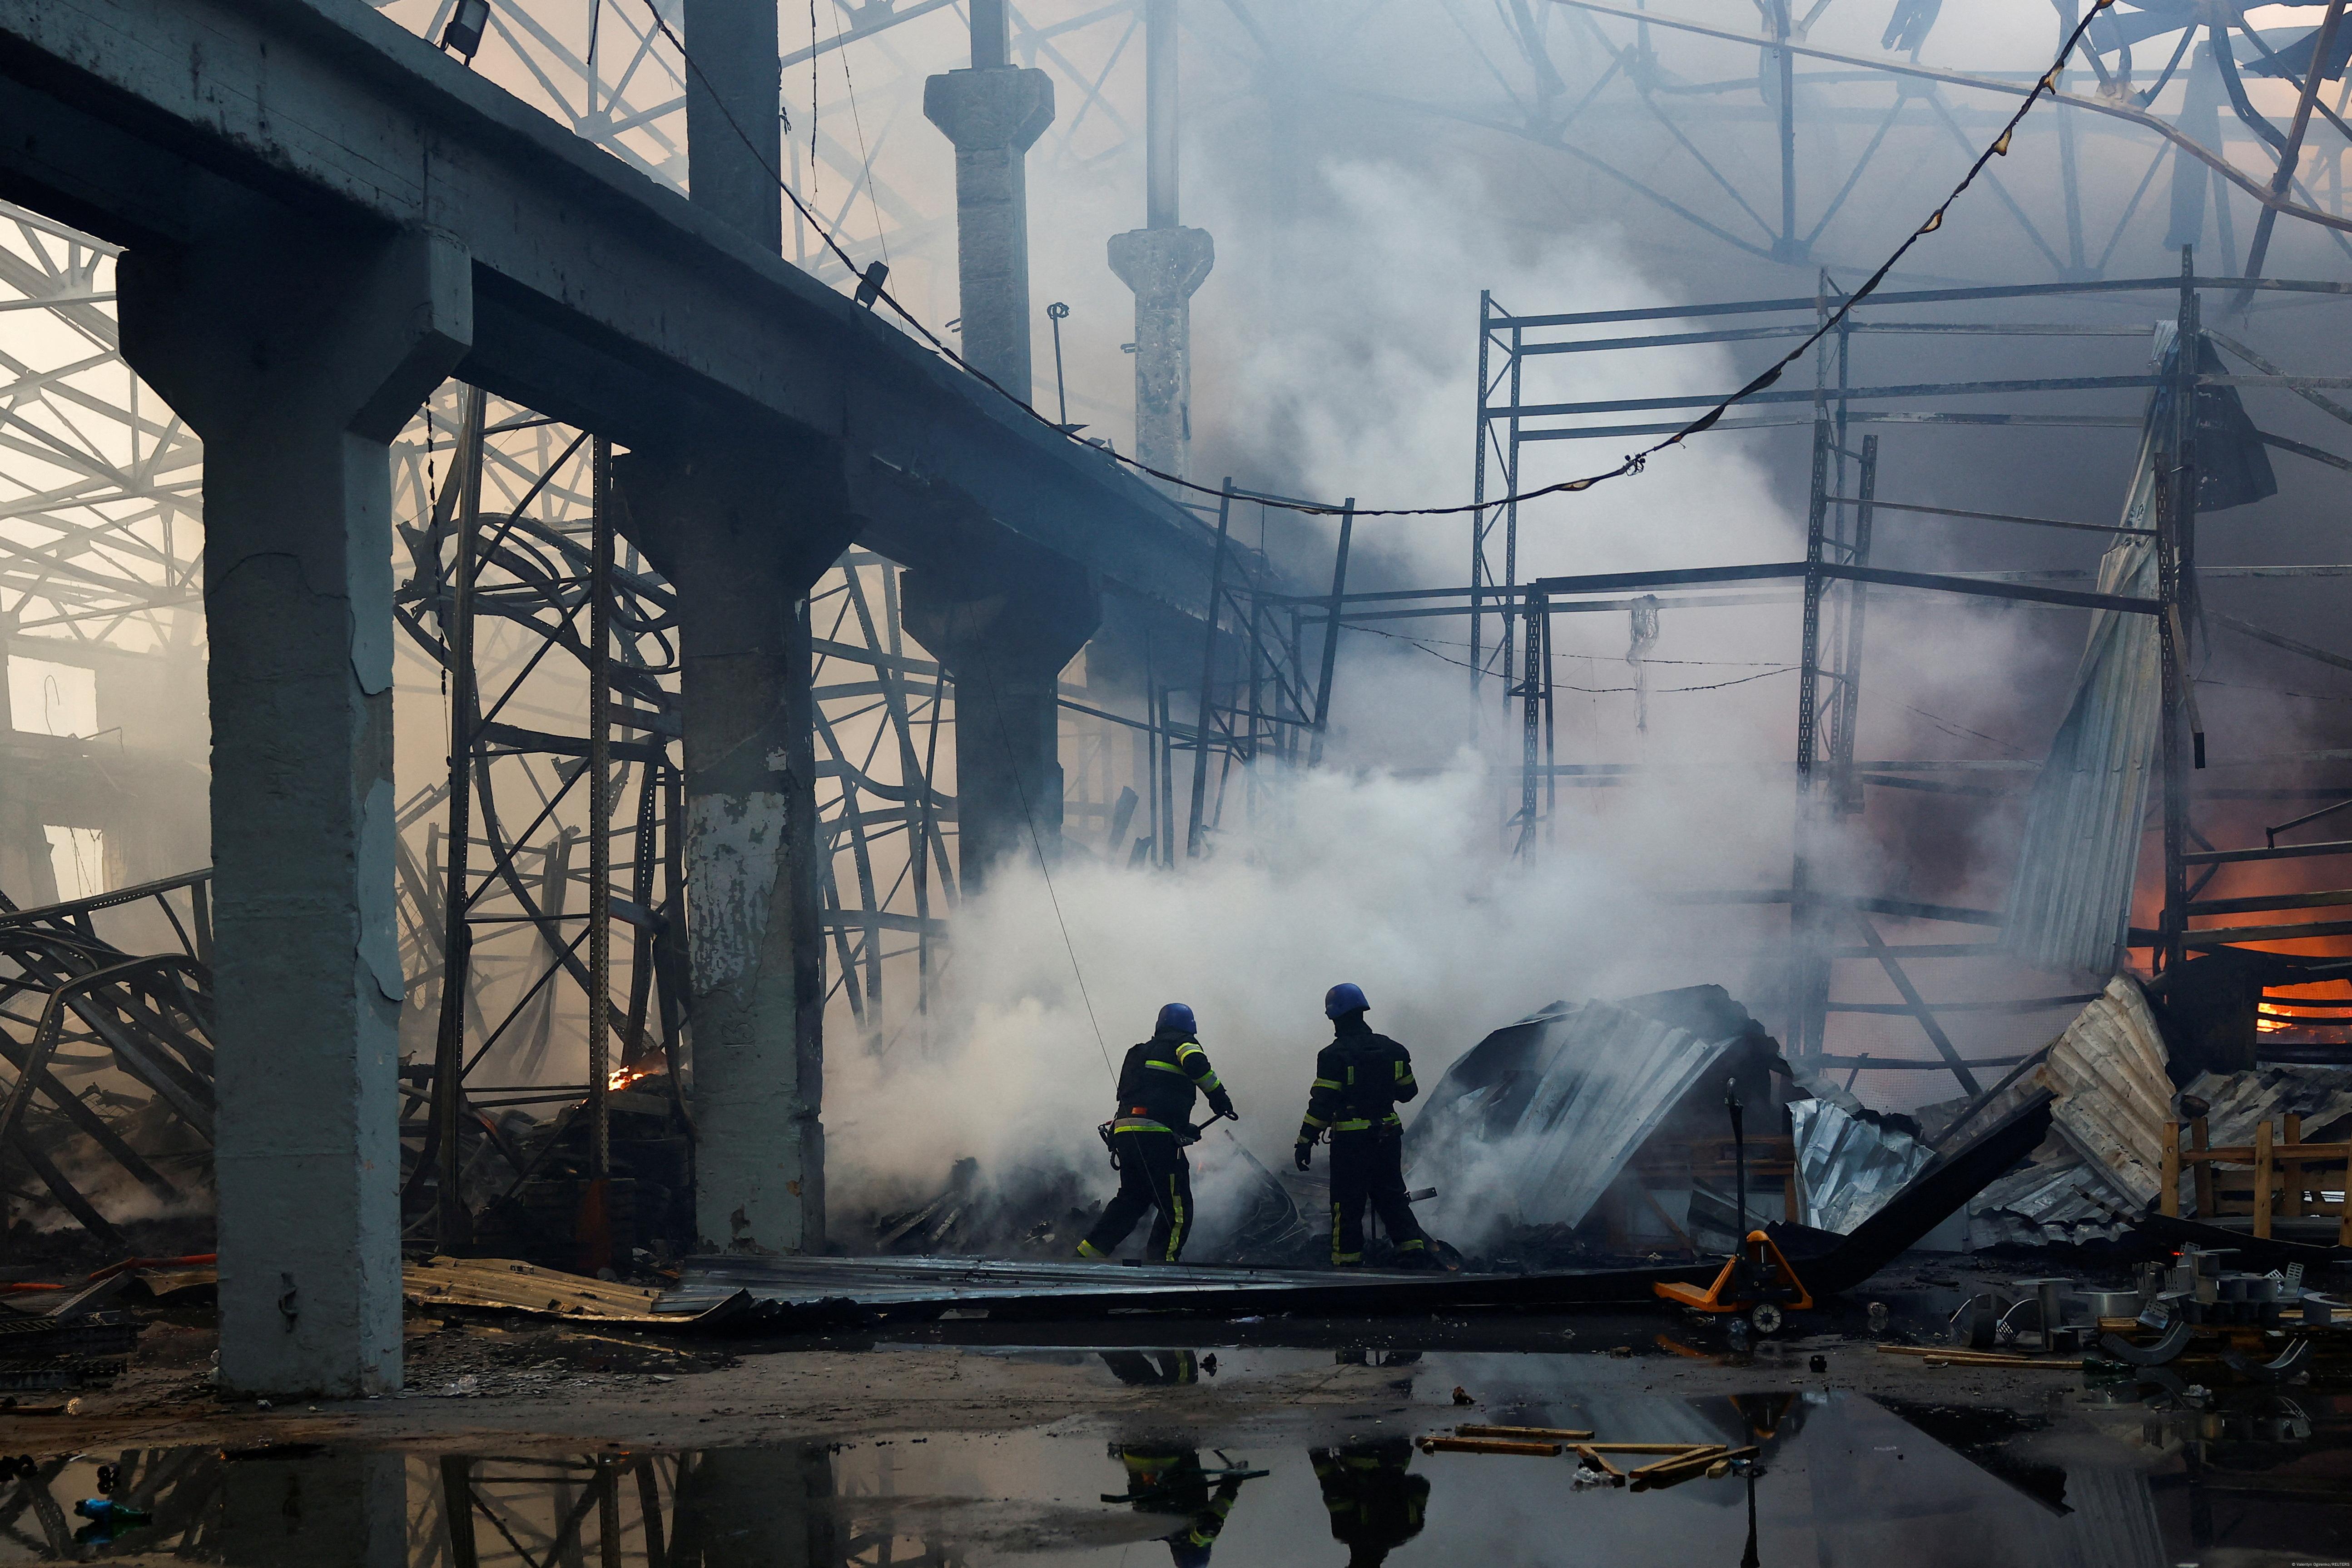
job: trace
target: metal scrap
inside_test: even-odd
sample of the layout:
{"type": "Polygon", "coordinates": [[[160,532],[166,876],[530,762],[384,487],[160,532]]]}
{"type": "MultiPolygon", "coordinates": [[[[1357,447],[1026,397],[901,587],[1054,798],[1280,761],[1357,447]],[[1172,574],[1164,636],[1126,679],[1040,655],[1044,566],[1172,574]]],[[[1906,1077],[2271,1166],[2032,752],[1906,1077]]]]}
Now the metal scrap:
{"type": "Polygon", "coordinates": [[[1854,1114],[1827,1100],[1817,1098],[1795,1102],[1790,1108],[1806,1225],[1842,1234],[1849,1232],[1880,1208],[1933,1158],[1933,1151],[1910,1134],[1854,1114]]]}
{"type": "Polygon", "coordinates": [[[748,1302],[738,1291],[683,1312],[661,1310],[662,1290],[568,1274],[514,1259],[437,1258],[403,1267],[403,1299],[414,1308],[438,1310],[471,1310],[673,1330],[718,1326],[748,1302]]]}
{"type": "Polygon", "coordinates": [[[1633,1006],[1598,1000],[1558,1005],[1491,1035],[1449,1068],[1409,1135],[1408,1151],[1415,1174],[1445,1168],[1479,1169],[1491,1187],[1498,1174],[1505,1196],[1526,1224],[1572,1226],[1581,1222],[1678,1101],[1742,1039],[1763,1039],[1761,1029],[1717,987],[1637,999],[1647,1004],[1709,999],[1713,1007],[1685,1006],[1677,1011],[1695,1021],[1713,1012],[1724,1021],[1703,1034],[1633,1006]]]}
{"type": "MultiPolygon", "coordinates": [[[[2094,609],[2070,706],[2033,784],[2017,865],[2003,912],[2003,948],[2036,967],[2108,973],[2119,965],[2153,763],[2159,706],[2158,633],[2150,616],[2094,609]]],[[[2156,553],[2149,540],[2126,536],[2105,552],[2099,569],[2098,592],[2152,599],[2158,586],[2156,553]]],[[[2134,483],[2122,513],[2125,527],[2148,528],[2154,517],[2156,447],[2153,426],[2142,441],[2134,483]]]]}
{"type": "Polygon", "coordinates": [[[2140,1210],[2158,1194],[2165,1137],[2175,1127],[2164,1045],[2146,996],[2129,974],[2116,974],[2098,999],[2085,1005],[2053,1044],[2037,1077],[2056,1094],[2052,1111],[2056,1132],[2132,1210],[2140,1210]]]}

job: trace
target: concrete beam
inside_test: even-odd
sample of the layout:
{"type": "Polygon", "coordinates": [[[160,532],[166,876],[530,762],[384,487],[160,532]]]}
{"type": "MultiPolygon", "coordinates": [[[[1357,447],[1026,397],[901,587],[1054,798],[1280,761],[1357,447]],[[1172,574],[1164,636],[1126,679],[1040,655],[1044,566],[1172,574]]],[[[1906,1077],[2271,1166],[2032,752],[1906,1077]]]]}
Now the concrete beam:
{"type": "Polygon", "coordinates": [[[131,251],[119,263],[124,358],[205,440],[205,579],[212,739],[221,1382],[224,1391],[355,1395],[401,1385],[396,1059],[402,980],[394,929],[390,440],[467,350],[472,331],[469,258],[445,236],[318,228],[251,198],[215,205],[192,240],[169,252],[131,251]]]}
{"type": "Polygon", "coordinates": [[[131,247],[184,243],[223,194],[260,193],[328,221],[451,233],[474,258],[477,334],[460,375],[633,447],[686,443],[717,413],[783,424],[840,448],[862,539],[898,560],[952,573],[962,538],[976,529],[1066,556],[1090,573],[1189,609],[1207,574],[1208,538],[1196,522],[1108,458],[1034,421],[898,331],[782,261],[771,247],[607,155],[355,0],[0,0],[0,195],[131,247]]]}

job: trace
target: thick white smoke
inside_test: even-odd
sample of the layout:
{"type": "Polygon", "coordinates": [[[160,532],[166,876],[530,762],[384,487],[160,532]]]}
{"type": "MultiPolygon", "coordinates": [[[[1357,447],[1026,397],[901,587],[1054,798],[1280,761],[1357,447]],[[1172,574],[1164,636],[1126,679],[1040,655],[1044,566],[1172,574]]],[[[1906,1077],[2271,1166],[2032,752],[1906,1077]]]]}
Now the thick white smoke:
{"type": "Polygon", "coordinates": [[[1194,1006],[1203,1043],[1239,1105],[1244,1142],[1268,1164],[1288,1157],[1318,1047],[1329,1038],[1319,1004],[1329,984],[1353,979],[1371,995],[1374,1026],[1408,1045],[1425,1086],[1488,1030],[1558,997],[1622,994],[1721,979],[1738,990],[1752,910],[1726,912],[1659,901],[1653,889],[1758,882],[1787,850],[1782,791],[1758,775],[1727,769],[1684,790],[1615,793],[1609,831],[1517,863],[1500,849],[1493,779],[1467,752],[1451,769],[1417,778],[1335,769],[1271,777],[1259,825],[1221,833],[1214,857],[1175,874],[1132,872],[1070,859],[1048,883],[1033,862],[1002,869],[985,895],[962,906],[941,1005],[882,1055],[839,1050],[829,1066],[829,1145],[836,1186],[866,1175],[936,1181],[954,1156],[976,1154],[990,1172],[1037,1162],[1100,1165],[1094,1127],[1111,1113],[1115,1064],[1169,1000],[1194,1006]]]}

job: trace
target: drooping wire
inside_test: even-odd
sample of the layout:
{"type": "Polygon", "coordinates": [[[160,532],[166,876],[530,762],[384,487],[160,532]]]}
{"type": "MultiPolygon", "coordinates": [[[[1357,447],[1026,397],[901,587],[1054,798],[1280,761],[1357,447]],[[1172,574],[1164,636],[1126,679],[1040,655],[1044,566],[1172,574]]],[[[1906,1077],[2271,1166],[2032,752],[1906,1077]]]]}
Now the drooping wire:
{"type": "MultiPolygon", "coordinates": [[[[2007,156],[2014,132],[2045,95],[2056,92],[2056,79],[2094,23],[2116,0],[2095,0],[2002,130],[1924,222],[1907,235],[1858,289],[1844,297],[1809,335],[1760,374],[1670,435],[1624,458],[1615,468],[1579,479],[1556,482],[1482,501],[1419,508],[1352,508],[1354,517],[1438,517],[1464,515],[1554,495],[1581,492],[1603,482],[1643,473],[1649,458],[1713,427],[1732,406],[1775,384],[1785,370],[1843,325],[1855,306],[1873,294],[1916,243],[1941,227],[1948,211],[1995,156],[2007,156]]],[[[879,281],[865,285],[926,343],[1037,422],[1075,442],[1076,437],[971,363],[913,314],[879,281]]],[[[841,245],[772,166],[715,91],[712,100],[747,149],[853,277],[861,271],[841,245]]],[[[1153,468],[1107,447],[1096,447],[1119,464],[1180,489],[1213,499],[1224,492],[1153,468]]],[[[677,48],[688,72],[709,81],[660,12],[656,0],[645,0],[661,34],[677,48]]],[[[1337,517],[1342,509],[1307,501],[1267,499],[1263,504],[1302,514],[1337,517]]]]}
{"type": "Polygon", "coordinates": [[[1017,757],[1007,731],[993,669],[980,660],[996,720],[997,735],[1004,749],[1034,849],[1036,854],[1041,874],[1107,1073],[1116,1081],[1118,1074],[1109,1059],[1107,1045],[1053,881],[1048,860],[1017,757]]]}

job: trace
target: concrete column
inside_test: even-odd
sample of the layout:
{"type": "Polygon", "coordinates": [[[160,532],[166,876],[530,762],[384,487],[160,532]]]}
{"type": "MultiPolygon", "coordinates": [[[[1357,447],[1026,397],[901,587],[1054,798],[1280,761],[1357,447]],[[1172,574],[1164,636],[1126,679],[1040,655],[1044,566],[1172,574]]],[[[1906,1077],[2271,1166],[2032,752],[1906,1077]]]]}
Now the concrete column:
{"type": "Polygon", "coordinates": [[[1130,231],[1111,237],[1108,246],[1110,268],[1135,293],[1136,457],[1147,467],[1181,478],[1186,477],[1190,435],[1189,300],[1213,268],[1213,242],[1208,231],[1175,226],[1130,231]]]}
{"type": "Polygon", "coordinates": [[[910,569],[902,577],[902,620],[906,629],[946,668],[954,682],[956,791],[960,873],[968,892],[984,888],[991,867],[1007,858],[1058,858],[1063,817],[1063,778],[1058,758],[1058,677],[1100,622],[1098,595],[1078,569],[1063,561],[1031,562],[1024,571],[949,582],[910,569]]]}
{"type": "Polygon", "coordinates": [[[404,1568],[410,1561],[404,1455],[338,1449],[299,1457],[246,1454],[221,1468],[217,1522],[212,1534],[218,1561],[231,1568],[313,1568],[327,1563],[355,1568],[404,1568]]]}
{"type": "Polygon", "coordinates": [[[221,1385],[230,1391],[351,1394],[397,1387],[402,1378],[395,1034],[403,988],[394,933],[390,440],[465,353],[473,336],[469,257],[446,236],[330,233],[254,205],[212,212],[213,236],[180,251],[127,253],[118,270],[123,354],[205,441],[205,578],[212,735],[221,1385]]]}
{"type": "Polygon", "coordinates": [[[753,0],[685,0],[685,39],[696,63],[687,79],[688,183],[691,201],[709,209],[773,254],[782,250],[781,132],[777,7],[753,0]]]}
{"type": "Polygon", "coordinates": [[[1024,163],[1026,152],[1053,121],[1055,107],[1052,79],[1041,69],[978,65],[931,77],[926,82],[924,113],[955,145],[961,354],[975,369],[1025,403],[1033,392],[1024,163]]]}
{"type": "Polygon", "coordinates": [[[836,1491],[828,1449],[823,1445],[712,1449],[681,1455],[675,1502],[672,1562],[701,1564],[703,1568],[835,1568],[852,1560],[849,1521],[836,1491]]]}
{"type": "Polygon", "coordinates": [[[1108,265],[1135,295],[1135,455],[1146,467],[1181,479],[1186,476],[1190,437],[1189,300],[1214,266],[1213,244],[1207,231],[1182,227],[1179,221],[1179,40],[1177,0],[1145,0],[1147,227],[1114,236],[1108,243],[1108,265]]]}
{"type": "Polygon", "coordinates": [[[639,451],[615,461],[627,529],[678,594],[681,633],[693,1104],[697,1124],[697,1227],[706,1246],[749,1252],[814,1251],[824,1245],[822,1092],[821,847],[817,838],[810,656],[804,595],[852,537],[838,466],[792,456],[778,438],[746,429],[675,453],[639,451]]]}

